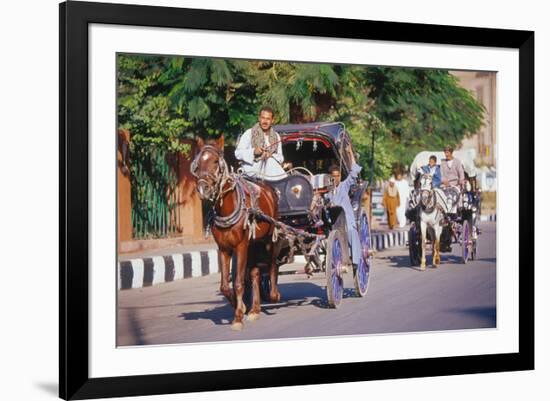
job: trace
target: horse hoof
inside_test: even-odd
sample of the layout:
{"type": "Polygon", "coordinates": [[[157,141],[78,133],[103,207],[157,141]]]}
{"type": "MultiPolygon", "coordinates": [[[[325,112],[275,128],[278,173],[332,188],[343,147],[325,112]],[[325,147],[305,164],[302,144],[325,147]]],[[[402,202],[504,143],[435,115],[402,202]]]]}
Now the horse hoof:
{"type": "Polygon", "coordinates": [[[279,292],[278,294],[274,296],[270,296],[270,299],[271,303],[279,303],[281,299],[281,295],[279,292]]]}
{"type": "Polygon", "coordinates": [[[434,268],[438,268],[438,265],[436,264],[432,264],[432,266],[430,267],[434,268]]]}
{"type": "Polygon", "coordinates": [[[251,321],[255,321],[259,319],[260,318],[260,314],[258,313],[250,313],[246,316],[248,316],[248,320],[251,321]]]}
{"type": "Polygon", "coordinates": [[[421,272],[422,271],[426,270],[426,266],[425,265],[421,265],[420,268],[421,272]]]}
{"type": "Polygon", "coordinates": [[[231,329],[234,331],[241,331],[243,328],[243,323],[239,322],[236,322],[232,324],[231,329]]]}

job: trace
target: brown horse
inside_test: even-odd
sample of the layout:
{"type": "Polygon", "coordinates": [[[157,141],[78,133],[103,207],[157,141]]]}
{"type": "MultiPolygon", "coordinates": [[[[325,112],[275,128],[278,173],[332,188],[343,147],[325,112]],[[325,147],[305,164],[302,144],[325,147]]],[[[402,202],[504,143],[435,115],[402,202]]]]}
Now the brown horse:
{"type": "Polygon", "coordinates": [[[235,314],[231,329],[240,330],[243,326],[243,320],[246,309],[243,299],[246,275],[249,266],[252,286],[252,306],[247,318],[251,321],[259,318],[260,310],[260,272],[256,259],[250,265],[248,255],[250,246],[263,242],[268,256],[271,287],[269,297],[272,302],[280,302],[280,294],[277,287],[278,268],[276,264],[276,248],[272,242],[273,224],[249,212],[249,209],[256,210],[274,219],[278,218],[278,197],[269,185],[250,181],[230,172],[223,156],[223,140],[207,144],[200,137],[197,141],[199,151],[192,164],[191,171],[197,179],[197,189],[202,200],[209,200],[213,202],[214,218],[212,233],[219,248],[219,264],[221,271],[221,281],[220,290],[235,309],[235,314]],[[234,252],[236,256],[236,268],[233,291],[230,286],[230,265],[234,252]]]}

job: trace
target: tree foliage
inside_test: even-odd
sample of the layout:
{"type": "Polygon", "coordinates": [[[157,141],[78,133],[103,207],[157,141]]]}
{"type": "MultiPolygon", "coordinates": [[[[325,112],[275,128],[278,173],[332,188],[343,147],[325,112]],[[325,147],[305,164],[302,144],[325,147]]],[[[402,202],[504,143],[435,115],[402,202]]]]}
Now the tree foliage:
{"type": "Polygon", "coordinates": [[[371,140],[373,132],[375,139],[375,176],[387,178],[393,163],[408,164],[417,152],[427,149],[441,149],[445,144],[456,145],[465,137],[476,133],[483,121],[483,108],[468,91],[461,87],[455,77],[445,70],[358,66],[268,61],[251,61],[171,56],[118,55],[118,114],[119,126],[131,130],[133,146],[147,146],[151,144],[169,151],[185,151],[180,139],[198,136],[216,137],[224,133],[227,143],[234,143],[239,134],[256,122],[258,109],[263,104],[269,104],[275,109],[277,123],[290,123],[314,121],[343,121],[350,133],[365,173],[369,175],[372,145],[371,140]]]}

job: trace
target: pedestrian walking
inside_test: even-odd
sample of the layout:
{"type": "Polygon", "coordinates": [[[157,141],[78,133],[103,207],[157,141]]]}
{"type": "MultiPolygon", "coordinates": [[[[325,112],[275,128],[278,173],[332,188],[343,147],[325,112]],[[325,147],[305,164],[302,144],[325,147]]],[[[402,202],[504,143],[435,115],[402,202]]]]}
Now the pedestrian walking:
{"type": "Polygon", "coordinates": [[[396,186],[396,182],[394,177],[391,177],[387,186],[384,192],[383,201],[383,205],[386,210],[389,230],[393,229],[397,223],[397,219],[396,212],[400,204],[399,192],[396,186]]]}
{"type": "Polygon", "coordinates": [[[403,177],[402,173],[398,172],[395,175],[395,185],[397,188],[399,194],[399,198],[400,202],[398,207],[396,211],[398,224],[399,228],[405,227],[407,221],[406,214],[406,208],[408,204],[408,200],[410,192],[409,184],[407,180],[403,177]]]}

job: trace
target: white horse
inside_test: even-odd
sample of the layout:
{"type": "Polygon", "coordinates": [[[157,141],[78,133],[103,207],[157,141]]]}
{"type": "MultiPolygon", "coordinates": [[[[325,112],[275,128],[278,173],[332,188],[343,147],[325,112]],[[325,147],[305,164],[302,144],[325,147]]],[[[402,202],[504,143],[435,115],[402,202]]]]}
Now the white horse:
{"type": "Polygon", "coordinates": [[[442,190],[433,188],[431,174],[422,174],[420,180],[420,197],[419,195],[420,215],[421,243],[421,261],[420,270],[426,270],[426,242],[428,230],[432,241],[432,267],[437,267],[441,260],[440,253],[440,238],[443,228],[441,223],[448,211],[448,207],[445,196],[442,190]]]}

